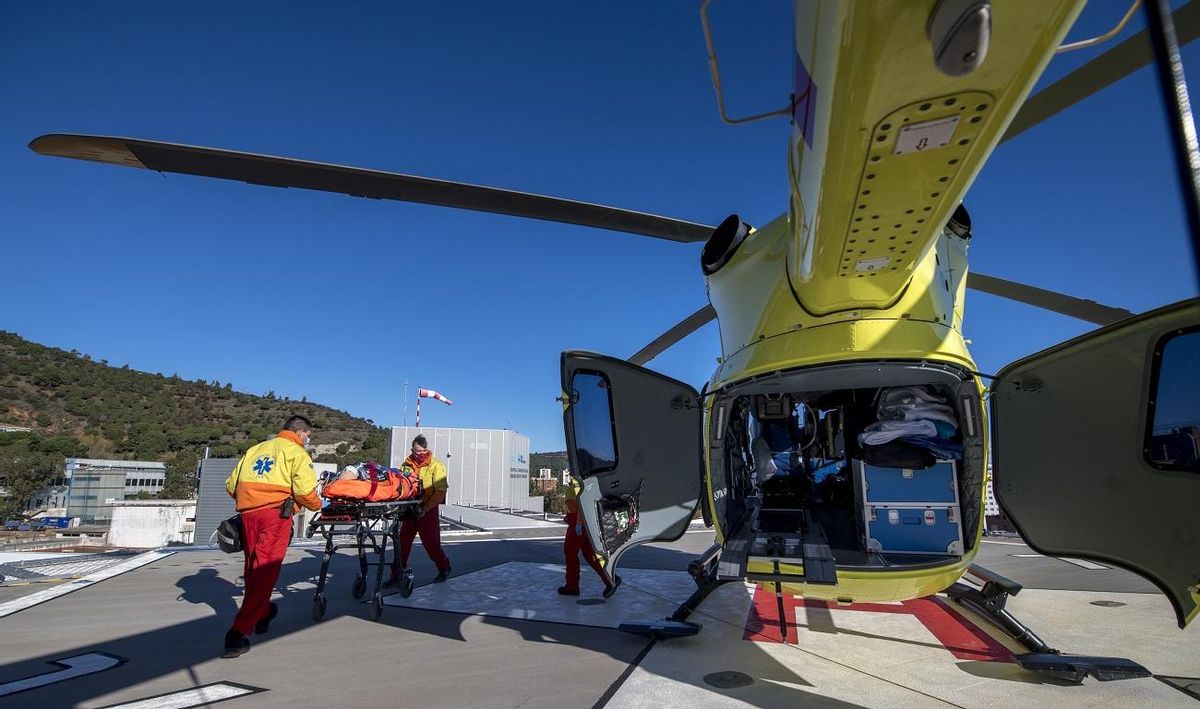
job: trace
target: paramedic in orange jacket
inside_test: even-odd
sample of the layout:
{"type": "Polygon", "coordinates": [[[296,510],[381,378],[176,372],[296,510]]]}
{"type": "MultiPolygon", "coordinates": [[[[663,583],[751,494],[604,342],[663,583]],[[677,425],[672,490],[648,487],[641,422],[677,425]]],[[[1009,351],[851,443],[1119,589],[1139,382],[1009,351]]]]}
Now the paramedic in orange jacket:
{"type": "Polygon", "coordinates": [[[447,579],[451,570],[450,561],[442,549],[440,539],[440,504],[445,501],[448,485],[446,465],[434,457],[428,448],[426,436],[418,435],[413,439],[410,456],[402,464],[401,469],[418,475],[423,487],[421,513],[419,519],[406,519],[402,522],[399,535],[400,553],[398,560],[394,558],[391,577],[385,585],[389,587],[397,585],[401,568],[408,569],[408,562],[414,538],[419,535],[425,551],[439,570],[433,582],[440,583],[447,579]]]}
{"type": "Polygon", "coordinates": [[[225,637],[225,657],[235,657],[249,651],[248,635],[267,631],[278,610],[270,598],[291,538],[294,503],[313,511],[321,509],[321,501],[316,492],[317,480],[311,459],[305,448],[309,443],[313,427],[309,420],[301,416],[292,416],[275,438],[251,447],[240,460],[226,482],[227,493],[235,499],[243,529],[243,539],[245,592],[242,605],[225,637]]]}
{"type": "MultiPolygon", "coordinates": [[[[590,541],[583,526],[578,499],[581,489],[580,482],[572,476],[565,490],[566,515],[563,522],[567,525],[566,535],[564,539],[564,553],[566,564],[566,572],[565,585],[558,588],[558,594],[569,596],[580,596],[580,571],[579,556],[581,551],[585,559],[605,584],[604,597],[610,597],[617,586],[608,584],[602,566],[597,558],[590,541]]],[[[620,584],[619,576],[616,581],[616,585],[620,584]]]]}

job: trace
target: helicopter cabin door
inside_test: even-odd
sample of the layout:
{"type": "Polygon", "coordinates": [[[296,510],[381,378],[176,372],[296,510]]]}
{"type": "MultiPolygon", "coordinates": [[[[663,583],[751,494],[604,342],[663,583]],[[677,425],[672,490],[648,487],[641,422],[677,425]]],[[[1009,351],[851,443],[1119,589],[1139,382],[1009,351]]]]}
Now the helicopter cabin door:
{"type": "Polygon", "coordinates": [[[1121,321],[1016,362],[1001,370],[992,388],[994,490],[999,502],[1029,545],[1042,554],[1086,558],[1130,569],[1153,582],[1171,600],[1181,628],[1196,617],[1200,600],[1200,402],[1200,299],[1192,299],[1121,321]]]}
{"type": "Polygon", "coordinates": [[[578,502],[586,533],[611,585],[621,556],[632,547],[649,542],[677,540],[686,531],[698,503],[701,485],[701,439],[702,409],[699,394],[689,385],[619,359],[587,352],[567,351],[561,357],[562,388],[564,392],[564,425],[571,474],[582,482],[578,502]]]}

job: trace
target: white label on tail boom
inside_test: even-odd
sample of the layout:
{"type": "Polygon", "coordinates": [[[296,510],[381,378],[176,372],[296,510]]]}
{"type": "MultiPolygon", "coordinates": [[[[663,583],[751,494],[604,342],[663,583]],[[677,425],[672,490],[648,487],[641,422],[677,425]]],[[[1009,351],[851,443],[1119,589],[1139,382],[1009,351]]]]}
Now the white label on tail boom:
{"type": "Polygon", "coordinates": [[[877,257],[879,258],[861,259],[855,263],[855,270],[859,272],[869,272],[882,270],[886,268],[890,262],[890,257],[877,257]]]}
{"type": "Polygon", "coordinates": [[[896,141],[895,154],[899,155],[939,148],[949,143],[954,134],[956,126],[959,120],[958,116],[951,117],[904,126],[900,131],[896,141]]]}

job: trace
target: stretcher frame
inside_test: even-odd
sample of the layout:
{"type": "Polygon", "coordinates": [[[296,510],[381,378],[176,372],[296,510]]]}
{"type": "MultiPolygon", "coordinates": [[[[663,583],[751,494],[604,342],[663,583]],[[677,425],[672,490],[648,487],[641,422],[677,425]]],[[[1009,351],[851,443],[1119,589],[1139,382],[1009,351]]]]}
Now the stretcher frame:
{"type": "MultiPolygon", "coordinates": [[[[314,621],[321,621],[326,609],[325,589],[329,566],[334,554],[341,549],[356,549],[359,568],[352,589],[353,598],[360,599],[366,594],[369,567],[376,567],[369,614],[372,620],[378,620],[382,613],[382,578],[389,538],[393,548],[393,564],[398,563],[400,523],[406,519],[416,519],[420,512],[421,500],[402,500],[375,502],[334,498],[307,524],[306,537],[311,538],[318,532],[324,537],[326,543],[313,602],[312,614],[314,621]],[[353,535],[353,542],[335,543],[335,535],[353,535]],[[370,561],[367,554],[375,554],[377,561],[370,561]]],[[[413,578],[411,571],[406,568],[401,570],[398,590],[405,599],[412,594],[413,578]]]]}

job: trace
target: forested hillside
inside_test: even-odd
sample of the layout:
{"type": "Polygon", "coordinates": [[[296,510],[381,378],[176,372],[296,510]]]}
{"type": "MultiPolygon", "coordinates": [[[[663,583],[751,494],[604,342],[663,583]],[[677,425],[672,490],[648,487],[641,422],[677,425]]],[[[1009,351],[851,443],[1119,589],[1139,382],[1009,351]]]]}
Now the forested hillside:
{"type": "Polygon", "coordinates": [[[88,355],[40,345],[0,330],[0,422],[33,428],[32,434],[0,434],[0,478],[5,478],[13,496],[36,480],[17,480],[22,476],[48,479],[57,474],[46,467],[61,469],[63,456],[166,461],[168,467],[167,496],[191,494],[191,473],[207,445],[213,457],[232,457],[275,433],[286,418],[293,413],[308,416],[317,427],[313,443],[331,450],[316,459],[332,462],[361,458],[384,459],[386,450],[385,431],[372,422],[314,402],[276,397],[273,392],[258,396],[235,391],[229,383],[184,380],[177,376],[143,372],[91,359],[88,355]]]}

